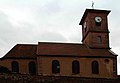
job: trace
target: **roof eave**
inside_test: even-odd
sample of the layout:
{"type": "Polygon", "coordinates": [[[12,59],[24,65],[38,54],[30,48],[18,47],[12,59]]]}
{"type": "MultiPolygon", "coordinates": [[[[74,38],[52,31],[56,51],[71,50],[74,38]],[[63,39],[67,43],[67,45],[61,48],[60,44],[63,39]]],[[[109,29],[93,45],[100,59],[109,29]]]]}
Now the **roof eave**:
{"type": "Polygon", "coordinates": [[[107,14],[107,15],[112,11],[108,10],[104,10],[94,9],[86,9],[80,22],[79,25],[82,25],[84,21],[86,16],[87,16],[88,12],[92,12],[90,13],[95,12],[97,13],[102,12],[107,14]]]}

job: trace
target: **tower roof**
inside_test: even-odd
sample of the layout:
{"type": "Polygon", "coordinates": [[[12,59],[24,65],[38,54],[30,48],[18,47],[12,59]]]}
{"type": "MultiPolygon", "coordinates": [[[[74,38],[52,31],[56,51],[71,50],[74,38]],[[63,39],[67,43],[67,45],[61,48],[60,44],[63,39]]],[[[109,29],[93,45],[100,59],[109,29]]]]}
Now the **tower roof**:
{"type": "Polygon", "coordinates": [[[103,13],[108,15],[111,11],[109,10],[105,10],[93,9],[86,9],[80,22],[79,25],[82,25],[88,13],[103,13]]]}

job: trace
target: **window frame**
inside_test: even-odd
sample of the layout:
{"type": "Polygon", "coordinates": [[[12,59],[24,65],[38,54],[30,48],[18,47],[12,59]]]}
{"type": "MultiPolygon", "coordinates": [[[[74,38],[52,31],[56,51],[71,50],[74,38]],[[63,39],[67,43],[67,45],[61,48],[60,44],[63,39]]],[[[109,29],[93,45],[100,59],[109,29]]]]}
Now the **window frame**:
{"type": "Polygon", "coordinates": [[[30,61],[28,64],[29,74],[36,74],[36,63],[34,61],[30,61]]]}
{"type": "Polygon", "coordinates": [[[102,43],[102,37],[101,36],[97,36],[97,43],[100,44],[102,43]]]}
{"type": "Polygon", "coordinates": [[[92,61],[91,65],[92,69],[92,74],[99,74],[99,65],[98,61],[94,60],[96,61],[92,61]]]}
{"type": "Polygon", "coordinates": [[[52,73],[57,74],[55,73],[60,73],[60,62],[57,60],[53,60],[52,63],[52,73]]]}
{"type": "Polygon", "coordinates": [[[75,60],[73,61],[72,62],[72,73],[75,74],[79,74],[80,72],[80,65],[79,61],[75,60]]]}
{"type": "Polygon", "coordinates": [[[19,63],[16,61],[12,61],[11,65],[11,69],[13,73],[19,73],[19,63]]]}

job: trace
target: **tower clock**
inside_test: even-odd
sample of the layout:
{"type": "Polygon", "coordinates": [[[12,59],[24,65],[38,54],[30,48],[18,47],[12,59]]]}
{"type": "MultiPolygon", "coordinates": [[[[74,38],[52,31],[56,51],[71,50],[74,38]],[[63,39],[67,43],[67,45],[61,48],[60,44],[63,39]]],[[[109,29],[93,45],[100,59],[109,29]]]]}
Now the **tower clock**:
{"type": "Polygon", "coordinates": [[[110,12],[111,11],[105,10],[100,10],[90,9],[86,9],[86,10],[80,22],[80,25],[82,25],[82,40],[83,44],[85,44],[89,46],[91,48],[109,48],[109,33],[108,26],[107,17],[110,12]]]}

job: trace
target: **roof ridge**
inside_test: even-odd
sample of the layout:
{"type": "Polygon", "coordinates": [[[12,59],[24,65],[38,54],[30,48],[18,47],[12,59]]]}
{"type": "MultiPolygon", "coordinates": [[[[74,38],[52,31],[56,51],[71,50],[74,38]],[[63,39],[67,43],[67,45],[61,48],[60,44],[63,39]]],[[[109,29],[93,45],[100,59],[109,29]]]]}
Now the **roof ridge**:
{"type": "Polygon", "coordinates": [[[39,44],[17,44],[14,46],[21,45],[35,45],[35,46],[39,44]]]}
{"type": "Polygon", "coordinates": [[[43,44],[65,44],[78,45],[84,45],[84,44],[76,42],[75,43],[69,42],[66,43],[62,42],[38,42],[39,45],[40,43],[43,44]]]}

